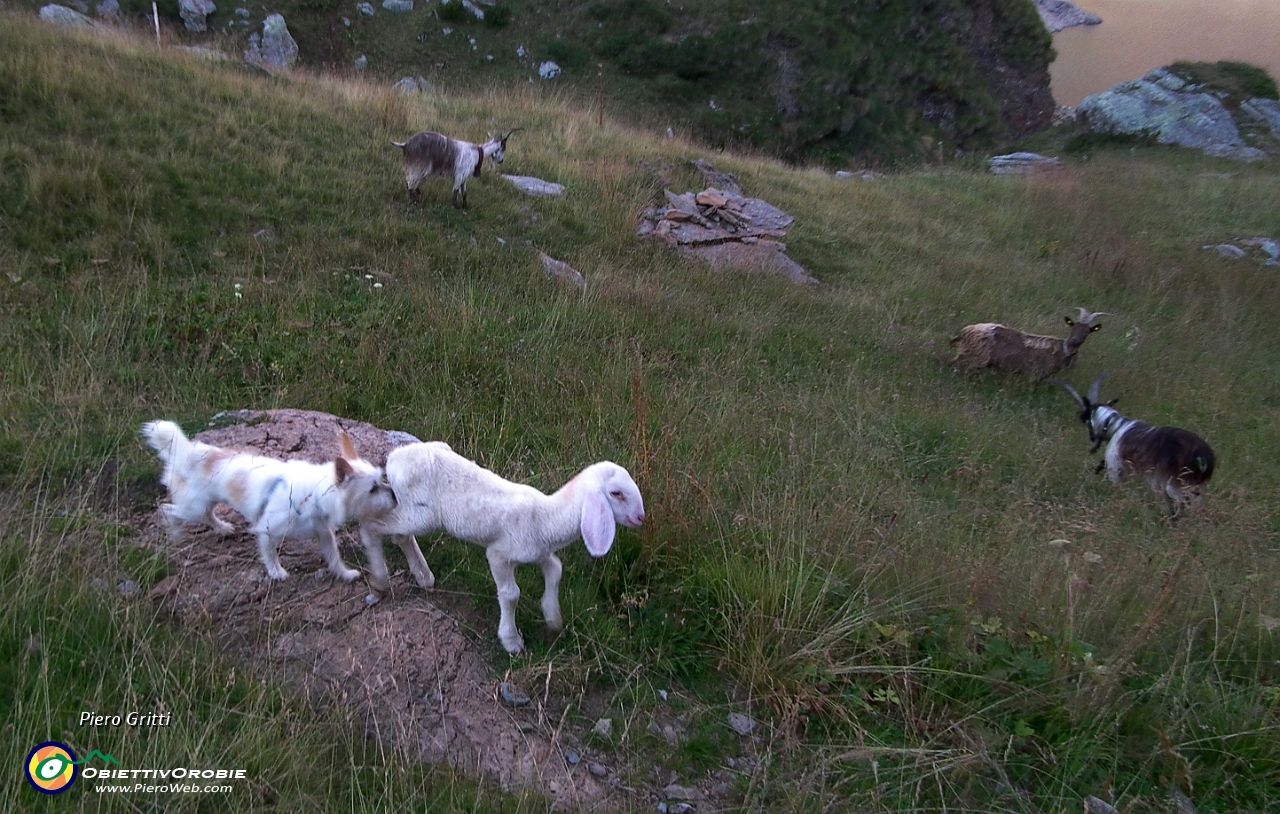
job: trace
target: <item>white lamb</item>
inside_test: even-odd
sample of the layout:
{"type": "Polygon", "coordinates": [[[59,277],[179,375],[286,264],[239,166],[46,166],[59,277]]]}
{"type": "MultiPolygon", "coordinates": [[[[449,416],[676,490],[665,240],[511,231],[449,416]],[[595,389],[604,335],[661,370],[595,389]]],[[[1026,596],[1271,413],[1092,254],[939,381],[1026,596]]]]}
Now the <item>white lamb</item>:
{"type": "Polygon", "coordinates": [[[536,563],[543,571],[545,588],[541,603],[544,620],[553,632],[564,628],[557,594],[563,566],[554,553],[581,537],[593,558],[607,554],[615,537],[615,522],[633,528],[641,526],[645,518],[642,495],[626,469],[606,461],[587,467],[551,496],[529,486],[513,483],[455,453],[443,441],[407,445],[393,450],[387,457],[386,476],[399,501],[395,510],[361,525],[361,536],[367,553],[373,587],[385,591],[389,583],[381,542],[382,535],[393,535],[420,587],[433,588],[435,579],[413,535],[441,532],[484,547],[497,590],[500,609],[498,636],[506,652],[515,655],[525,647],[515,622],[515,608],[520,592],[514,577],[515,565],[536,563]]]}

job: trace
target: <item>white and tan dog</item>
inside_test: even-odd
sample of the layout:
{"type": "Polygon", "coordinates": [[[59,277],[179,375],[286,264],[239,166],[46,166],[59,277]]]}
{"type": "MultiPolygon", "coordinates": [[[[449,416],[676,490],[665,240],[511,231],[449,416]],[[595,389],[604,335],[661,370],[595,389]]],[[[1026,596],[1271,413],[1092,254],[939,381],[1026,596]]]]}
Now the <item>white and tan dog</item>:
{"type": "Polygon", "coordinates": [[[176,423],[162,420],[143,425],[142,438],[156,451],[165,468],[160,482],[168,488],[169,501],[161,506],[171,538],[180,538],[183,524],[205,521],[221,534],[232,533],[233,527],[213,514],[215,504],[226,503],[244,516],[258,540],[260,556],[271,580],[284,580],[289,574],[280,564],[277,548],[282,539],[318,539],[330,571],[341,580],[352,581],[360,575],[357,570],[348,568],[341,559],[334,531],[348,521],[366,522],[396,507],[396,497],[379,468],[359,457],[347,433],[340,433],[340,455],[332,463],[317,464],[301,460],[283,461],[250,453],[221,448],[188,439],[176,423]]]}

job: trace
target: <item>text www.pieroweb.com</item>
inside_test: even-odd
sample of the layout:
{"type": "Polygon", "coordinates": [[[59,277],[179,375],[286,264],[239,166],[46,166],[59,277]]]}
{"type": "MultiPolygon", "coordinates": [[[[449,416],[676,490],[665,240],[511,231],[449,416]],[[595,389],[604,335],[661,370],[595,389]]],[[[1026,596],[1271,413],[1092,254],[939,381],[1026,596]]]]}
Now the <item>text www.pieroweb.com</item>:
{"type": "Polygon", "coordinates": [[[231,793],[233,786],[226,783],[206,783],[198,781],[219,780],[240,780],[245,778],[246,770],[152,769],[102,769],[86,768],[83,776],[85,780],[114,781],[93,783],[93,791],[101,793],[177,793],[182,794],[231,793]]]}

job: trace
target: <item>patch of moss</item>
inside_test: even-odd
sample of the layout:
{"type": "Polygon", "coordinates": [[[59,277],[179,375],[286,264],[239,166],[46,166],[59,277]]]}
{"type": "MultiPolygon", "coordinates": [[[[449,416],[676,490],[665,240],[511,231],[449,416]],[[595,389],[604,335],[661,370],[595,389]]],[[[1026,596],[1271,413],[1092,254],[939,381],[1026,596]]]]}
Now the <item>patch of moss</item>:
{"type": "Polygon", "coordinates": [[[1179,61],[1169,66],[1168,70],[1188,82],[1205,85],[1212,90],[1226,94],[1228,103],[1235,105],[1252,98],[1280,99],[1280,88],[1266,70],[1248,63],[1232,61],[1204,62],[1193,62],[1179,61]]]}

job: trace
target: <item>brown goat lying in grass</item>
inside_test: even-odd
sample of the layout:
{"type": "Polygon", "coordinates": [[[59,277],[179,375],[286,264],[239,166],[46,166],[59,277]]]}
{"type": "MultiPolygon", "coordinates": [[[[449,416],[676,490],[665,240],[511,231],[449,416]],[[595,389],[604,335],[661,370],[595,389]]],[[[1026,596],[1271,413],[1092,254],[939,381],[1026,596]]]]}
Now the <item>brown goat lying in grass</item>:
{"type": "Polygon", "coordinates": [[[1074,368],[1079,348],[1090,334],[1102,326],[1094,322],[1098,317],[1110,315],[1103,312],[1091,313],[1080,307],[1078,321],[1065,316],[1066,324],[1072,328],[1070,334],[1065,338],[1032,334],[997,323],[983,323],[966,326],[950,343],[960,343],[953,364],[971,370],[988,367],[1007,372],[1024,373],[1043,378],[1063,368],[1074,368]]]}

